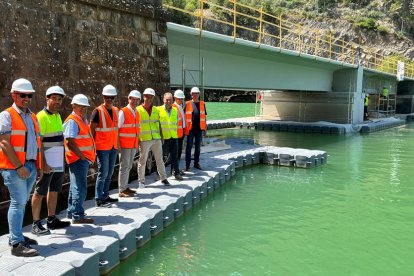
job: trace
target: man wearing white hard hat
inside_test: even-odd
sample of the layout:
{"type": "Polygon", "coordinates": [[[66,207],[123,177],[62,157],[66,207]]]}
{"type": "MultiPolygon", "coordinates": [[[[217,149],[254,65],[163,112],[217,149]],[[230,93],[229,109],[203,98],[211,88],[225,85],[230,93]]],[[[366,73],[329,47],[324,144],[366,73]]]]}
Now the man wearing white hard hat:
{"type": "MultiPolygon", "coordinates": [[[[178,142],[178,147],[177,152],[178,162],[180,162],[181,158],[183,145],[184,137],[184,130],[186,125],[185,123],[184,102],[185,96],[183,91],[179,89],[174,92],[174,97],[175,101],[173,105],[173,108],[177,109],[178,113],[178,126],[177,130],[178,142]]],[[[183,171],[178,172],[182,175],[184,175],[183,171]]]]}
{"type": "Polygon", "coordinates": [[[138,165],[139,188],[145,188],[145,169],[148,156],[150,151],[152,151],[156,162],[158,173],[162,182],[165,186],[169,186],[170,184],[167,177],[163,160],[162,145],[162,137],[159,112],[157,108],[153,106],[153,99],[155,96],[155,91],[151,88],[145,89],[143,94],[144,100],[143,104],[137,108],[140,118],[140,132],[139,137],[140,145],[139,143],[140,155],[138,165]]]}
{"type": "Polygon", "coordinates": [[[46,90],[46,107],[36,115],[40,126],[41,138],[43,148],[45,152],[43,163],[43,176],[41,180],[36,183],[34,193],[31,199],[33,223],[31,232],[36,235],[43,235],[50,234],[50,229],[59,229],[69,226],[70,222],[61,220],[55,216],[58,194],[61,191],[64,178],[64,162],[63,164],[64,142],[62,120],[59,112],[61,108],[63,100],[65,96],[64,90],[58,86],[52,86],[46,90]],[[41,223],[40,214],[43,198],[47,197],[47,208],[48,212],[47,223],[47,230],[41,223]],[[46,154],[51,151],[60,153],[62,157],[60,165],[52,162],[52,156],[46,154]]]}
{"type": "Polygon", "coordinates": [[[186,122],[185,133],[187,135],[186,156],[186,171],[190,171],[191,155],[191,151],[194,142],[195,147],[194,154],[194,169],[202,170],[201,166],[199,162],[200,154],[200,150],[202,137],[202,133],[207,131],[207,127],[206,118],[207,113],[204,101],[199,100],[200,92],[199,87],[193,87],[190,92],[191,94],[192,100],[186,102],[185,113],[186,122]]]}
{"type": "Polygon", "coordinates": [[[111,85],[106,85],[102,92],[104,103],[93,110],[90,125],[92,134],[95,140],[98,166],[98,173],[95,188],[95,199],[97,207],[110,207],[112,203],[119,200],[109,196],[109,188],[114,170],[116,160],[118,152],[119,141],[118,130],[118,108],[113,105],[113,103],[117,95],[117,91],[115,87],[111,85]]]}
{"type": "Polygon", "coordinates": [[[140,102],[141,96],[140,92],[136,90],[132,90],[128,96],[128,105],[122,108],[119,112],[118,121],[119,135],[120,147],[121,149],[119,158],[120,162],[120,166],[118,179],[119,191],[119,197],[132,197],[136,192],[128,187],[129,179],[129,174],[133,164],[134,158],[138,149],[138,144],[140,128],[140,117],[137,108],[140,102]]]}
{"type": "Polygon", "coordinates": [[[87,192],[87,177],[89,166],[95,162],[96,156],[95,143],[86,116],[89,105],[88,98],[82,94],[78,94],[73,97],[71,102],[73,111],[66,119],[63,125],[63,129],[65,149],[65,159],[69,166],[70,182],[70,187],[68,199],[68,210],[67,217],[71,219],[73,224],[94,223],[93,219],[85,217],[85,214],[83,204],[86,198],[87,192]]]}
{"type": "Polygon", "coordinates": [[[39,124],[35,115],[29,108],[32,97],[35,91],[29,81],[25,79],[18,79],[13,82],[11,92],[11,97],[13,100],[13,105],[0,113],[0,171],[10,195],[10,203],[8,212],[9,240],[11,247],[11,254],[15,256],[26,257],[30,257],[38,255],[38,251],[30,247],[36,243],[36,241],[23,236],[22,228],[26,204],[29,199],[32,188],[35,183],[37,177],[41,179],[42,173],[42,155],[39,124]]]}

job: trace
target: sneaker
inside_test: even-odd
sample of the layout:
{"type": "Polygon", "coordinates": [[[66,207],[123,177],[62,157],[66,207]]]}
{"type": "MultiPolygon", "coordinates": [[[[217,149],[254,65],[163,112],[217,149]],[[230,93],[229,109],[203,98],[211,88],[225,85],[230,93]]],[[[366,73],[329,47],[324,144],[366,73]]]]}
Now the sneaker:
{"type": "Polygon", "coordinates": [[[84,218],[74,219],[73,218],[72,223],[75,224],[90,224],[94,223],[94,220],[90,218],[82,217],[84,218]]]}
{"type": "Polygon", "coordinates": [[[109,197],[106,197],[103,201],[107,203],[112,203],[120,201],[116,198],[112,198],[108,196],[109,197]]]}
{"type": "Polygon", "coordinates": [[[185,170],[187,172],[191,172],[191,169],[188,165],[185,170]]]}
{"type": "Polygon", "coordinates": [[[129,193],[125,190],[121,192],[118,193],[120,194],[118,194],[120,198],[123,197],[130,197],[134,196],[130,193],[129,193]]]}
{"type": "Polygon", "coordinates": [[[195,168],[199,170],[202,170],[201,166],[199,165],[201,164],[195,164],[194,167],[195,168]]]}
{"type": "Polygon", "coordinates": [[[165,179],[161,181],[165,186],[171,186],[171,185],[167,179],[165,179]]]}
{"type": "Polygon", "coordinates": [[[175,176],[175,179],[180,181],[184,179],[183,178],[178,172],[175,176]]]}
{"type": "Polygon", "coordinates": [[[180,170],[179,173],[181,176],[184,176],[185,174],[184,170],[180,170]]]}
{"type": "Polygon", "coordinates": [[[133,195],[137,192],[133,190],[128,187],[126,190],[123,191],[126,192],[132,195],[133,195]]]}
{"type": "Polygon", "coordinates": [[[49,235],[51,233],[49,229],[44,228],[40,221],[36,222],[38,223],[33,223],[31,233],[38,236],[47,235],[49,235]]]}
{"type": "Polygon", "coordinates": [[[30,247],[30,245],[20,243],[16,245],[18,246],[12,246],[11,250],[11,254],[15,256],[22,257],[31,257],[39,255],[37,250],[30,247]]]}
{"type": "Polygon", "coordinates": [[[139,182],[139,189],[141,189],[145,188],[145,184],[143,182],[139,182]]]}
{"type": "Polygon", "coordinates": [[[47,225],[48,229],[60,229],[65,228],[71,225],[69,221],[61,221],[59,218],[55,217],[51,220],[52,221],[47,220],[47,225]]]}
{"type": "Polygon", "coordinates": [[[95,206],[98,207],[110,208],[112,205],[111,203],[100,200],[96,200],[95,202],[95,206]]]}

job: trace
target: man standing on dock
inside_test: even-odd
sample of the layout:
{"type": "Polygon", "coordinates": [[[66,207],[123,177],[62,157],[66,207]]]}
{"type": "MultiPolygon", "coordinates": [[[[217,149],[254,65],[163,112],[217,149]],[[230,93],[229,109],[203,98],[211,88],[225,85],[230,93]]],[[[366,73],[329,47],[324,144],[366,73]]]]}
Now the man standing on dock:
{"type": "Polygon", "coordinates": [[[43,163],[43,177],[35,186],[35,190],[31,201],[32,209],[33,223],[31,232],[36,235],[43,235],[50,234],[50,229],[57,229],[64,228],[70,225],[70,222],[61,220],[55,216],[58,194],[61,191],[64,178],[64,162],[63,158],[64,148],[64,143],[62,120],[59,112],[61,108],[63,100],[65,96],[64,90],[58,86],[54,86],[47,89],[46,94],[46,107],[36,115],[39,122],[43,148],[45,152],[43,163]],[[40,214],[42,203],[44,197],[47,197],[47,208],[48,212],[47,225],[48,230],[41,225],[40,214]],[[55,152],[62,158],[60,164],[54,164],[52,160],[48,159],[46,155],[49,150],[55,152]]]}
{"type": "Polygon", "coordinates": [[[98,168],[98,174],[95,187],[95,199],[97,207],[110,207],[113,202],[117,202],[118,200],[109,196],[109,188],[114,170],[116,160],[118,152],[119,137],[118,134],[118,108],[112,105],[117,93],[116,88],[111,85],[106,85],[102,92],[104,103],[99,106],[92,112],[90,128],[96,144],[96,148],[98,168]]]}
{"type": "Polygon", "coordinates": [[[15,256],[26,257],[38,256],[38,251],[29,245],[37,244],[36,240],[23,236],[22,228],[26,204],[29,199],[31,190],[37,178],[42,178],[42,155],[39,124],[35,115],[29,108],[32,97],[35,91],[29,81],[25,79],[18,79],[13,82],[11,92],[11,97],[13,100],[13,105],[0,113],[0,171],[10,195],[10,204],[8,212],[9,240],[11,247],[11,254],[15,256]]]}
{"type": "Polygon", "coordinates": [[[120,164],[118,180],[119,190],[119,197],[128,197],[132,196],[136,193],[128,187],[129,178],[129,174],[133,164],[134,158],[138,149],[138,144],[140,129],[140,119],[139,114],[136,108],[139,104],[141,97],[140,91],[132,90],[128,96],[128,105],[119,111],[118,122],[120,146],[120,164]]]}
{"type": "MultiPolygon", "coordinates": [[[[184,138],[185,120],[185,116],[183,102],[185,98],[184,91],[177,89],[174,94],[175,101],[173,105],[173,108],[177,109],[178,113],[178,126],[177,130],[178,142],[177,156],[178,162],[179,163],[181,159],[183,144],[184,138]]],[[[180,170],[180,175],[184,175],[184,171],[180,170]]]]}
{"type": "Polygon", "coordinates": [[[94,223],[93,219],[85,217],[85,214],[83,206],[87,193],[87,177],[89,166],[95,162],[96,156],[95,144],[88,122],[86,118],[87,110],[90,105],[87,97],[82,94],[78,94],[73,97],[71,104],[72,104],[73,112],[67,117],[63,126],[64,132],[65,155],[66,161],[69,165],[70,183],[70,187],[68,199],[68,218],[71,218],[73,224],[94,223]]]}
{"type": "Polygon", "coordinates": [[[140,143],[139,147],[140,155],[138,165],[139,188],[145,188],[145,168],[149,153],[151,151],[153,152],[161,182],[166,186],[170,186],[166,173],[165,166],[163,161],[162,144],[163,137],[160,131],[160,118],[158,108],[153,106],[153,100],[155,96],[155,91],[151,88],[146,88],[143,93],[144,103],[137,108],[140,118],[140,133],[139,137],[140,143]]]}
{"type": "Polygon", "coordinates": [[[190,167],[191,161],[191,152],[193,144],[195,144],[194,159],[194,169],[202,170],[201,166],[199,162],[200,154],[200,150],[203,131],[206,132],[207,130],[207,124],[206,119],[207,113],[204,101],[199,101],[200,91],[198,87],[193,87],[190,92],[192,100],[186,102],[185,113],[186,122],[185,133],[187,135],[186,156],[186,171],[191,171],[190,167]]]}
{"type": "Polygon", "coordinates": [[[171,170],[176,180],[184,180],[180,173],[177,152],[177,148],[178,144],[177,140],[178,136],[177,134],[178,120],[178,113],[177,109],[173,108],[172,105],[173,97],[171,93],[165,93],[163,97],[164,105],[158,107],[159,110],[161,126],[163,136],[164,140],[163,147],[163,155],[166,156],[171,155],[171,170]]]}

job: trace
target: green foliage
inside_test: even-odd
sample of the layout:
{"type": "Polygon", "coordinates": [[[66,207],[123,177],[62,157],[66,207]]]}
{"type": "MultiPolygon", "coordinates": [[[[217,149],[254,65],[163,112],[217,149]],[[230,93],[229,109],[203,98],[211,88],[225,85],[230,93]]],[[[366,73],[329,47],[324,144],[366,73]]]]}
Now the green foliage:
{"type": "Polygon", "coordinates": [[[377,26],[377,28],[376,28],[378,32],[382,35],[385,35],[390,33],[391,32],[390,29],[386,28],[388,27],[382,26],[377,26]]]}
{"type": "Polygon", "coordinates": [[[368,30],[377,30],[377,24],[375,20],[371,18],[360,18],[355,24],[357,27],[368,30]]]}
{"type": "Polygon", "coordinates": [[[399,31],[395,33],[395,37],[400,40],[402,40],[405,36],[403,32],[399,31]]]}

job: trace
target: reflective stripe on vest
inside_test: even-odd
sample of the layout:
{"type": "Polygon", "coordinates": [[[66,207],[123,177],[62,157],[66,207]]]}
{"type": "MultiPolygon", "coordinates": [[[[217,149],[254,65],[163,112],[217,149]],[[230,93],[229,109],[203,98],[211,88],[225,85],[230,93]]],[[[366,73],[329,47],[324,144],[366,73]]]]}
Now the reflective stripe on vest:
{"type": "Polygon", "coordinates": [[[159,106],[158,109],[159,109],[159,113],[161,126],[163,137],[164,139],[177,138],[178,138],[177,133],[178,116],[177,111],[175,108],[171,108],[171,113],[169,117],[167,112],[164,106],[159,106]]]}
{"type": "Polygon", "coordinates": [[[112,120],[107,110],[103,104],[96,108],[96,111],[99,112],[99,121],[98,125],[95,129],[95,141],[97,150],[110,150],[114,148],[118,150],[118,108],[112,106],[112,120]]]}
{"type": "MultiPolygon", "coordinates": [[[[90,129],[89,125],[82,120],[79,116],[74,114],[70,114],[66,119],[65,122],[71,119],[75,121],[79,128],[79,132],[77,136],[73,140],[75,144],[87,159],[92,162],[95,162],[96,156],[95,145],[90,129]]],[[[69,149],[67,139],[65,139],[65,157],[68,164],[74,163],[80,159],[74,152],[69,149]]]]}
{"type": "Polygon", "coordinates": [[[119,129],[119,136],[120,144],[121,148],[138,148],[138,142],[140,131],[140,116],[138,111],[136,112],[135,117],[132,111],[127,107],[123,107],[122,109],[124,116],[125,119],[123,124],[119,129]]]}
{"type": "Polygon", "coordinates": [[[183,137],[184,133],[183,126],[183,117],[180,111],[179,112],[179,108],[178,104],[174,103],[173,106],[173,108],[177,110],[178,114],[178,120],[177,133],[177,137],[179,138],[183,137]]]}
{"type": "Polygon", "coordinates": [[[155,139],[161,139],[159,127],[159,113],[157,108],[153,106],[152,109],[151,116],[149,116],[149,115],[145,108],[141,105],[137,108],[140,118],[140,129],[139,140],[142,141],[147,141],[155,139]]]}
{"type": "MultiPolygon", "coordinates": [[[[185,133],[187,136],[192,128],[192,114],[193,112],[192,101],[187,101],[186,104],[186,108],[185,112],[186,122],[185,133]]],[[[200,111],[199,109],[200,115],[200,128],[201,130],[205,130],[207,129],[206,124],[205,105],[204,101],[199,101],[200,104],[199,105],[200,111]]]]}
{"type": "MultiPolygon", "coordinates": [[[[10,114],[11,118],[11,125],[10,144],[13,148],[15,152],[17,157],[22,165],[24,165],[26,161],[26,145],[27,133],[27,128],[24,121],[20,115],[12,106],[5,110],[10,114]]],[[[38,146],[36,160],[36,166],[39,170],[42,166],[42,158],[40,150],[41,149],[40,130],[37,119],[34,113],[30,114],[34,125],[37,145],[38,146]]],[[[0,169],[15,169],[16,167],[11,163],[9,159],[4,152],[0,150],[0,169]]]]}

